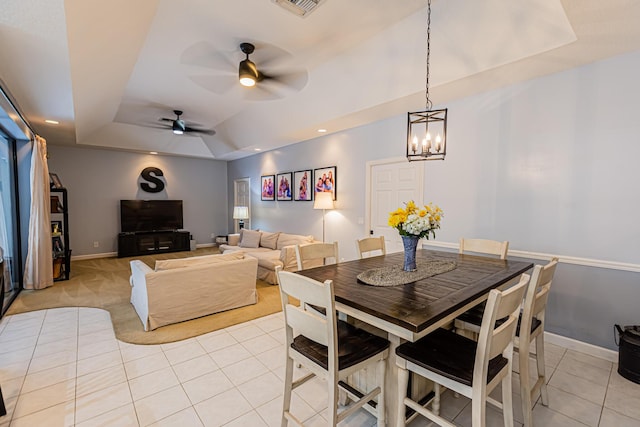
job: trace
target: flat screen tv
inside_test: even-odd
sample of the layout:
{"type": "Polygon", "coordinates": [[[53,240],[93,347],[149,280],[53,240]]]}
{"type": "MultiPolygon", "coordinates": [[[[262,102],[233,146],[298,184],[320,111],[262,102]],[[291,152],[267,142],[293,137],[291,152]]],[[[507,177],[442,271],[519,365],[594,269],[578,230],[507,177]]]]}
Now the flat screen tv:
{"type": "Polygon", "coordinates": [[[165,231],[183,229],[183,200],[120,200],[121,226],[121,232],[165,231]]]}

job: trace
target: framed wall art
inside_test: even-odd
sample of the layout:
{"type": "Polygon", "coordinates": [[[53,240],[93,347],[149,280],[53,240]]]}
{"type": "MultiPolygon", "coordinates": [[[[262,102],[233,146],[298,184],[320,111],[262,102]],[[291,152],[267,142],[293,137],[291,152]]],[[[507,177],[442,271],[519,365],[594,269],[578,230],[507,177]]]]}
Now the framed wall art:
{"type": "Polygon", "coordinates": [[[51,221],[51,228],[52,236],[56,236],[61,234],[62,230],[62,221],[51,221]]]}
{"type": "Polygon", "coordinates": [[[314,169],[314,193],[324,192],[328,192],[332,193],[333,200],[337,200],[337,169],[335,166],[322,168],[314,169]]]}
{"type": "Polygon", "coordinates": [[[266,201],[275,201],[275,175],[265,175],[261,177],[261,200],[266,201]]]}
{"type": "Polygon", "coordinates": [[[52,188],[59,189],[63,188],[62,184],[60,179],[56,173],[49,173],[50,179],[50,187],[52,188]]]}
{"type": "Polygon", "coordinates": [[[292,190],[292,175],[291,171],[286,173],[281,173],[277,174],[276,180],[277,186],[277,201],[290,201],[293,199],[292,190]]]}
{"type": "Polygon", "coordinates": [[[294,201],[312,201],[313,197],[312,185],[312,170],[303,170],[294,172],[293,179],[294,201]]]}

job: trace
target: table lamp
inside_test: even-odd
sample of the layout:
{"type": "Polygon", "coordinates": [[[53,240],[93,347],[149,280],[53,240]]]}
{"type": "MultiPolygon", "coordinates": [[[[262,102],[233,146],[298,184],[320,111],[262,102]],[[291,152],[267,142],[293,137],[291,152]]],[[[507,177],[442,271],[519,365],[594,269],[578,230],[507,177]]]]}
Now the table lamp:
{"type": "Polygon", "coordinates": [[[249,215],[248,208],[247,206],[235,206],[234,208],[233,215],[233,219],[235,220],[239,220],[239,224],[238,225],[239,229],[243,229],[244,227],[244,220],[249,219],[249,215]]]}
{"type": "Polygon", "coordinates": [[[333,197],[333,193],[329,192],[315,192],[315,198],[314,202],[313,209],[323,209],[323,237],[322,241],[325,242],[325,213],[327,209],[335,209],[333,197]]]}

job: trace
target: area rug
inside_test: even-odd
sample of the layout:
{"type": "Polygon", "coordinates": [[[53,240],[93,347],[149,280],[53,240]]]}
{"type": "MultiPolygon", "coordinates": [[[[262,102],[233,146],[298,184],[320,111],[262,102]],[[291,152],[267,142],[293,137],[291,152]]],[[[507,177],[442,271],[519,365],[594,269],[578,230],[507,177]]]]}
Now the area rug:
{"type": "Polygon", "coordinates": [[[104,258],[71,262],[71,280],[56,282],[52,287],[41,290],[30,291],[22,290],[5,315],[45,309],[76,306],[101,308],[109,311],[117,338],[122,341],[137,344],[159,344],[177,341],[196,336],[281,311],[281,303],[278,287],[259,280],[257,282],[258,304],[239,308],[159,328],[152,331],[145,332],[142,324],[129,300],[131,291],[129,280],[130,273],[129,260],[140,259],[153,268],[156,259],[168,259],[204,255],[218,252],[217,248],[203,248],[193,252],[184,252],[128,258],[104,258]]]}

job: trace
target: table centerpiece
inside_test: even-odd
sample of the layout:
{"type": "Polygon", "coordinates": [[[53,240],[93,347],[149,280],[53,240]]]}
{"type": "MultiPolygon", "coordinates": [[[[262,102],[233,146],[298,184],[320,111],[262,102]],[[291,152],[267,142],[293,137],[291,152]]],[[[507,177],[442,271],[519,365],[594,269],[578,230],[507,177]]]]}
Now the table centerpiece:
{"type": "Polygon", "coordinates": [[[421,238],[425,238],[428,240],[430,236],[435,238],[435,230],[440,228],[440,221],[443,215],[442,209],[436,205],[430,203],[419,208],[412,199],[405,203],[406,208],[399,208],[389,214],[388,225],[398,230],[403,241],[404,251],[404,260],[403,271],[416,271],[416,251],[418,243],[421,238]]]}

